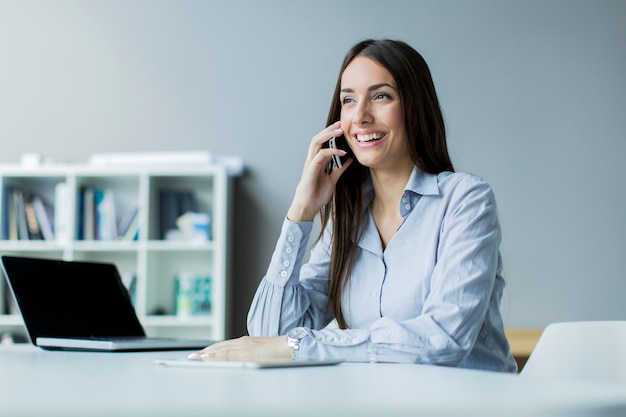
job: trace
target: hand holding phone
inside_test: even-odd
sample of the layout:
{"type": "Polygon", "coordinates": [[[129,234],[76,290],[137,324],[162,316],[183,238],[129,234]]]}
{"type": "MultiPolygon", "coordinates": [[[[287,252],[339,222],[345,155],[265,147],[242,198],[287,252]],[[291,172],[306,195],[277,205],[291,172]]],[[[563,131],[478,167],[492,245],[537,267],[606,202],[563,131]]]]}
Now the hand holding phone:
{"type": "MultiPolygon", "coordinates": [[[[339,156],[333,154],[332,157],[332,163],[333,167],[330,168],[342,168],[343,165],[341,160],[339,156]]],[[[329,140],[329,148],[335,149],[337,148],[336,143],[336,138],[334,137],[329,140]]]]}

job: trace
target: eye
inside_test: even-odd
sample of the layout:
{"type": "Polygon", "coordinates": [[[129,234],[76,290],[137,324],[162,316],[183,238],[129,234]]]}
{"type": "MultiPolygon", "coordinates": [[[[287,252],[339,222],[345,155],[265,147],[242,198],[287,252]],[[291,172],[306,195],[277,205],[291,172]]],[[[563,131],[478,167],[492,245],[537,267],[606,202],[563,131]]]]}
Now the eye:
{"type": "Polygon", "coordinates": [[[343,105],[354,102],[354,99],[352,97],[346,96],[341,99],[341,104],[343,105]]]}
{"type": "Polygon", "coordinates": [[[381,92],[374,94],[374,98],[375,100],[384,99],[390,99],[392,98],[390,94],[382,92],[381,92]]]}

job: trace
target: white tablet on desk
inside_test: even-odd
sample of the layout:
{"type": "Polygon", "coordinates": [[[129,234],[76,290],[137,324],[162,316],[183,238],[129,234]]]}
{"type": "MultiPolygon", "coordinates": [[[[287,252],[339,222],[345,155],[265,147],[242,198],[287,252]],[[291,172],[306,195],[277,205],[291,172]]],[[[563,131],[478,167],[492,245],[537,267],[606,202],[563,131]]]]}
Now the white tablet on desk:
{"type": "Polygon", "coordinates": [[[155,364],[170,367],[203,368],[214,368],[218,367],[235,368],[253,368],[257,369],[274,368],[306,367],[315,366],[330,366],[340,364],[344,360],[329,360],[307,361],[270,362],[236,361],[212,361],[181,359],[160,359],[155,361],[155,364]]]}

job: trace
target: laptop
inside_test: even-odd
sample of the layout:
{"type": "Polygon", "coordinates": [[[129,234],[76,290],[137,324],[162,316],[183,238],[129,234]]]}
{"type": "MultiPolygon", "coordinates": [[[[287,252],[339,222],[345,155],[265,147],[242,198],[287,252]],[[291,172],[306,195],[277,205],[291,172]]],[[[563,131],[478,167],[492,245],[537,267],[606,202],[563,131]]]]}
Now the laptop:
{"type": "Polygon", "coordinates": [[[210,340],[197,340],[178,338],[158,338],[148,337],[139,321],[128,293],[114,264],[110,263],[70,261],[9,256],[1,256],[3,271],[21,314],[31,342],[42,349],[57,350],[132,351],[167,350],[190,350],[203,348],[215,342],[210,340]]]}

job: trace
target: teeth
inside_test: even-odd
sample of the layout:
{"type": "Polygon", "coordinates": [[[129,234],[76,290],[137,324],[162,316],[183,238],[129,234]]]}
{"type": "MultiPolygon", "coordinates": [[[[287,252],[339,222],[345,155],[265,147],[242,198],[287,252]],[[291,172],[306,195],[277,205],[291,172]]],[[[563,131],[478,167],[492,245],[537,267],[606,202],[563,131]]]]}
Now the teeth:
{"type": "Polygon", "coordinates": [[[371,133],[373,134],[361,135],[357,135],[357,140],[360,142],[367,142],[381,139],[384,135],[380,133],[371,133]]]}

